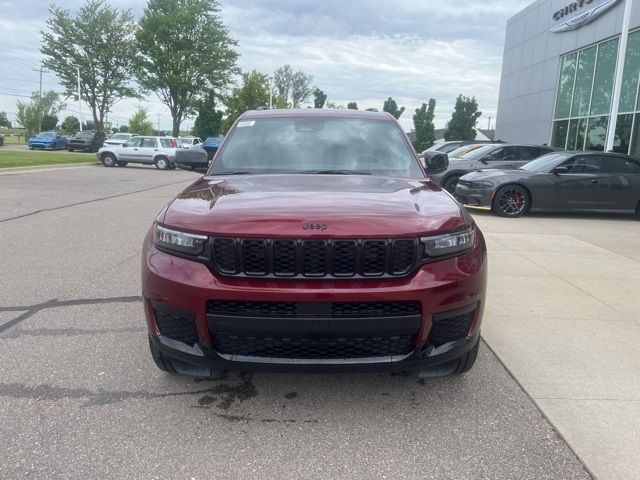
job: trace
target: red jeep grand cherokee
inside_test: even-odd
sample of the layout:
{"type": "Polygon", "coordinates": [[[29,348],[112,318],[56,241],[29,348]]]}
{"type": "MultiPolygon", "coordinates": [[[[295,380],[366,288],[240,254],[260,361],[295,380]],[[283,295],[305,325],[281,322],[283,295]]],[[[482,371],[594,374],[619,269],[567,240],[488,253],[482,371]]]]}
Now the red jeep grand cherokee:
{"type": "MultiPolygon", "coordinates": [[[[159,214],[145,239],[142,260],[142,283],[151,352],[161,370],[201,376],[216,376],[226,370],[268,370],[327,371],[376,370],[417,371],[422,375],[465,372],[471,368],[477,356],[487,274],[486,248],[482,234],[466,211],[448,194],[428,178],[412,146],[394,118],[386,113],[310,109],[250,111],[241,116],[227,135],[207,173],[184,191],[159,214]]],[[[428,167],[446,168],[446,157],[440,154],[427,162],[428,167]]]]}

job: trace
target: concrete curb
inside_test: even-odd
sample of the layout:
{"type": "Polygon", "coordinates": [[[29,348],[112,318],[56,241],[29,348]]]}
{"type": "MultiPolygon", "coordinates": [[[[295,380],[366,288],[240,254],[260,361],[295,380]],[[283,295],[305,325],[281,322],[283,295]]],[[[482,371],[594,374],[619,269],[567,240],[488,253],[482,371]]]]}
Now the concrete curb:
{"type": "Polygon", "coordinates": [[[97,161],[90,162],[84,162],[65,164],[59,164],[43,165],[23,167],[18,167],[0,168],[0,175],[4,175],[20,173],[31,173],[55,170],[78,168],[102,165],[97,161]]]}

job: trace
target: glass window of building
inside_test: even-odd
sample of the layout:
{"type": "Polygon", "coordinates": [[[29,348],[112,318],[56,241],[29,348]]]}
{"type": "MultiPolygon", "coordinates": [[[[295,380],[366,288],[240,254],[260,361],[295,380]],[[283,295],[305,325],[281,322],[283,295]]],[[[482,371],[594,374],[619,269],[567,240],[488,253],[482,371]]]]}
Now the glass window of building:
{"type": "Polygon", "coordinates": [[[565,55],[561,62],[554,120],[551,135],[551,146],[571,150],[589,150],[604,151],[608,133],[614,135],[614,151],[640,157],[640,29],[629,34],[622,78],[619,106],[619,112],[615,132],[607,132],[609,127],[619,42],[618,37],[565,55]]]}

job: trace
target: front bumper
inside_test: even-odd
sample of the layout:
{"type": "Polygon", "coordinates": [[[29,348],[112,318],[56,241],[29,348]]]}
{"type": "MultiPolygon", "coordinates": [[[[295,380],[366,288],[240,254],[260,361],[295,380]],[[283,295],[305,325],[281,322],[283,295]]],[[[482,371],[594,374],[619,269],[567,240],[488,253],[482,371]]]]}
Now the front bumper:
{"type": "MultiPolygon", "coordinates": [[[[360,280],[339,279],[305,280],[228,278],[216,276],[206,265],[162,252],[154,247],[150,234],[145,240],[142,262],[142,283],[146,317],[152,344],[168,356],[194,366],[216,370],[277,371],[363,371],[423,369],[458,358],[473,348],[478,341],[485,299],[487,270],[486,249],[482,236],[479,231],[474,249],[464,255],[424,265],[411,277],[399,279],[360,280]],[[409,351],[401,355],[371,356],[352,358],[299,358],[229,354],[218,351],[216,347],[216,324],[206,306],[210,300],[264,302],[296,302],[307,305],[325,302],[419,302],[421,308],[415,323],[409,351]],[[184,343],[161,333],[156,320],[158,309],[188,316],[194,322],[197,338],[194,342],[184,343]],[[433,328],[440,320],[462,312],[470,316],[470,328],[459,337],[436,345],[429,343],[433,328]]],[[[264,318],[265,326],[257,326],[254,333],[249,322],[234,326],[249,336],[277,336],[282,322],[267,326],[270,318],[264,318]]],[[[374,320],[365,316],[352,319],[351,325],[359,323],[363,335],[387,335],[390,323],[377,327],[374,320]]],[[[348,330],[351,326],[346,321],[334,323],[329,329],[335,334],[335,327],[348,330]]],[[[407,328],[393,324],[392,328],[407,328]]],[[[317,334],[317,325],[311,328],[317,334]]]]}
{"type": "Polygon", "coordinates": [[[484,189],[472,188],[458,183],[454,195],[459,202],[466,206],[479,208],[490,209],[492,205],[493,198],[495,194],[495,190],[491,189],[484,189]]]}
{"type": "Polygon", "coordinates": [[[78,150],[84,150],[88,149],[92,147],[92,143],[90,142],[70,142],[67,144],[67,148],[78,150]]]}
{"type": "Polygon", "coordinates": [[[50,142],[45,143],[43,142],[29,142],[28,144],[28,148],[35,149],[47,149],[52,150],[54,144],[50,142]]]}

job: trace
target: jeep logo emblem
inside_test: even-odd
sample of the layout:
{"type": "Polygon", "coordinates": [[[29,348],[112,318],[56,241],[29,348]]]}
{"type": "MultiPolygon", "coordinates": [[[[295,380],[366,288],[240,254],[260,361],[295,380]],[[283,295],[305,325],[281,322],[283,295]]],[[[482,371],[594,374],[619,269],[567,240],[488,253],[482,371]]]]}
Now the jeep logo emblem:
{"type": "Polygon", "coordinates": [[[304,223],[302,227],[303,230],[315,230],[324,231],[329,227],[325,224],[313,223],[304,223]]]}

